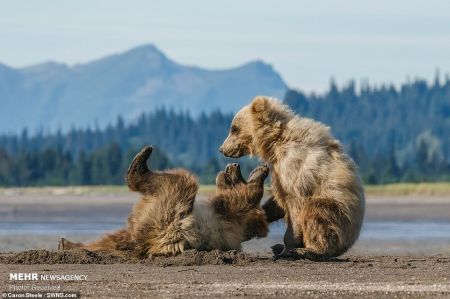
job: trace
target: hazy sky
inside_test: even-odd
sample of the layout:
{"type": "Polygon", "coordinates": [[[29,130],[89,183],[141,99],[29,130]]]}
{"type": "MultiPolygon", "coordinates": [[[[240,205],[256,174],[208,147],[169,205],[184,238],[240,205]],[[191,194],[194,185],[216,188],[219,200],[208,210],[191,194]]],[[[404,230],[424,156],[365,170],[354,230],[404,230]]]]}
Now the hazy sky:
{"type": "Polygon", "coordinates": [[[272,64],[290,86],[309,91],[323,91],[333,76],[340,85],[352,78],[357,80],[366,79],[373,83],[393,82],[397,84],[409,78],[421,77],[431,80],[439,67],[443,75],[450,71],[450,0],[423,0],[329,1],[269,0],[229,0],[225,1],[197,0],[182,1],[84,0],[63,1],[59,0],[0,0],[0,62],[16,67],[51,60],[73,64],[87,61],[144,44],[153,43],[171,58],[181,63],[209,68],[223,68],[232,67],[258,58],[272,64]]]}

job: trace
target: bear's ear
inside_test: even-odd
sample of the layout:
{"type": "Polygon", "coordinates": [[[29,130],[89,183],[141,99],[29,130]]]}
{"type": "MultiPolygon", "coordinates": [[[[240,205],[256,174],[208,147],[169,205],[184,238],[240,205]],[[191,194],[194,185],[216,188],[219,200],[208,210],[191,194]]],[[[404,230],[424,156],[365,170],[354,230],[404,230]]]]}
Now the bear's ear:
{"type": "Polygon", "coordinates": [[[250,105],[250,109],[253,116],[253,119],[260,123],[265,123],[270,122],[269,111],[269,104],[270,106],[269,100],[265,97],[263,96],[259,96],[254,98],[254,99],[250,105]]]}
{"type": "Polygon", "coordinates": [[[329,142],[329,148],[336,151],[341,152],[343,152],[343,148],[341,144],[338,140],[334,139],[329,142]]]}
{"type": "Polygon", "coordinates": [[[251,112],[255,114],[262,113],[267,110],[268,102],[267,98],[263,96],[258,96],[254,98],[251,104],[251,112]]]}

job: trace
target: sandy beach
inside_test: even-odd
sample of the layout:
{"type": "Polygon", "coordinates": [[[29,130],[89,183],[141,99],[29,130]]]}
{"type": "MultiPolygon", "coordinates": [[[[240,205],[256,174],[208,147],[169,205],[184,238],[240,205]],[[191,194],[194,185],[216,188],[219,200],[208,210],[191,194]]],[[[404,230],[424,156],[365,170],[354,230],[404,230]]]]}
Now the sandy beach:
{"type": "MultiPolygon", "coordinates": [[[[40,251],[31,251],[18,254],[4,254],[0,255],[1,283],[4,290],[25,282],[9,282],[9,272],[25,272],[86,275],[87,281],[56,282],[51,285],[60,285],[62,290],[80,292],[82,297],[101,298],[164,298],[207,297],[225,298],[247,296],[264,298],[277,297],[308,298],[350,298],[354,297],[379,298],[450,298],[450,257],[438,257],[416,258],[404,256],[393,256],[361,257],[347,255],[329,262],[291,261],[284,260],[272,261],[270,256],[252,255],[234,252],[223,253],[217,252],[203,253],[189,252],[174,258],[162,258],[137,262],[110,256],[79,251],[63,253],[40,251]],[[78,262],[84,264],[64,264],[78,262]]],[[[47,286],[48,282],[37,281],[36,285],[47,286]]]]}

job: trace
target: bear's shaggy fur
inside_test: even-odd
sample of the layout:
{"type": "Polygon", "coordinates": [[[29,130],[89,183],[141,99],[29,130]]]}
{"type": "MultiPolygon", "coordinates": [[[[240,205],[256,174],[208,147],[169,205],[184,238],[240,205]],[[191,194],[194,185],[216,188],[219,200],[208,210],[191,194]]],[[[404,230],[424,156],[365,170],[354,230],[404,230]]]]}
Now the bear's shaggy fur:
{"type": "Polygon", "coordinates": [[[296,115],[286,106],[274,99],[259,96],[237,113],[232,122],[229,134],[220,149],[225,156],[237,158],[246,155],[257,155],[270,164],[272,171],[272,187],[274,198],[269,199],[264,206],[268,221],[274,221],[284,217],[287,224],[287,229],[284,239],[284,245],[274,245],[273,250],[277,257],[289,256],[314,260],[326,260],[340,255],[347,251],[358,238],[363,220],[365,200],[362,186],[354,162],[344,153],[341,145],[331,134],[328,127],[316,121],[296,115]]]}
{"type": "Polygon", "coordinates": [[[268,230],[268,225],[265,219],[265,215],[260,205],[264,190],[263,183],[268,174],[269,170],[267,166],[262,166],[255,169],[250,176],[247,183],[242,177],[239,165],[235,163],[227,165],[226,170],[219,173],[216,180],[217,186],[216,194],[206,200],[195,200],[198,188],[197,178],[185,170],[179,169],[157,172],[151,171],[147,166],[147,161],[152,151],[152,147],[145,147],[133,160],[127,173],[127,181],[129,188],[142,194],[142,199],[136,203],[131,214],[128,219],[127,227],[90,244],[74,243],[64,239],[60,241],[59,249],[84,248],[90,250],[121,250],[130,251],[135,255],[143,258],[153,255],[171,255],[180,253],[187,249],[211,250],[216,249],[225,250],[240,249],[241,243],[254,237],[266,237],[268,230]]]}

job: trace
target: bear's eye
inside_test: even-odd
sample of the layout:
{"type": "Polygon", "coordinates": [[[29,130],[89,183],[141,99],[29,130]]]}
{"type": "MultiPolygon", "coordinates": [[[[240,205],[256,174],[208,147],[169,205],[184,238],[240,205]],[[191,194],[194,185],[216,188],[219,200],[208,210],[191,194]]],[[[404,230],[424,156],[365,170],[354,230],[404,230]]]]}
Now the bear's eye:
{"type": "Polygon", "coordinates": [[[236,126],[232,126],[231,128],[231,132],[232,134],[236,134],[239,133],[239,128],[236,126]]]}

